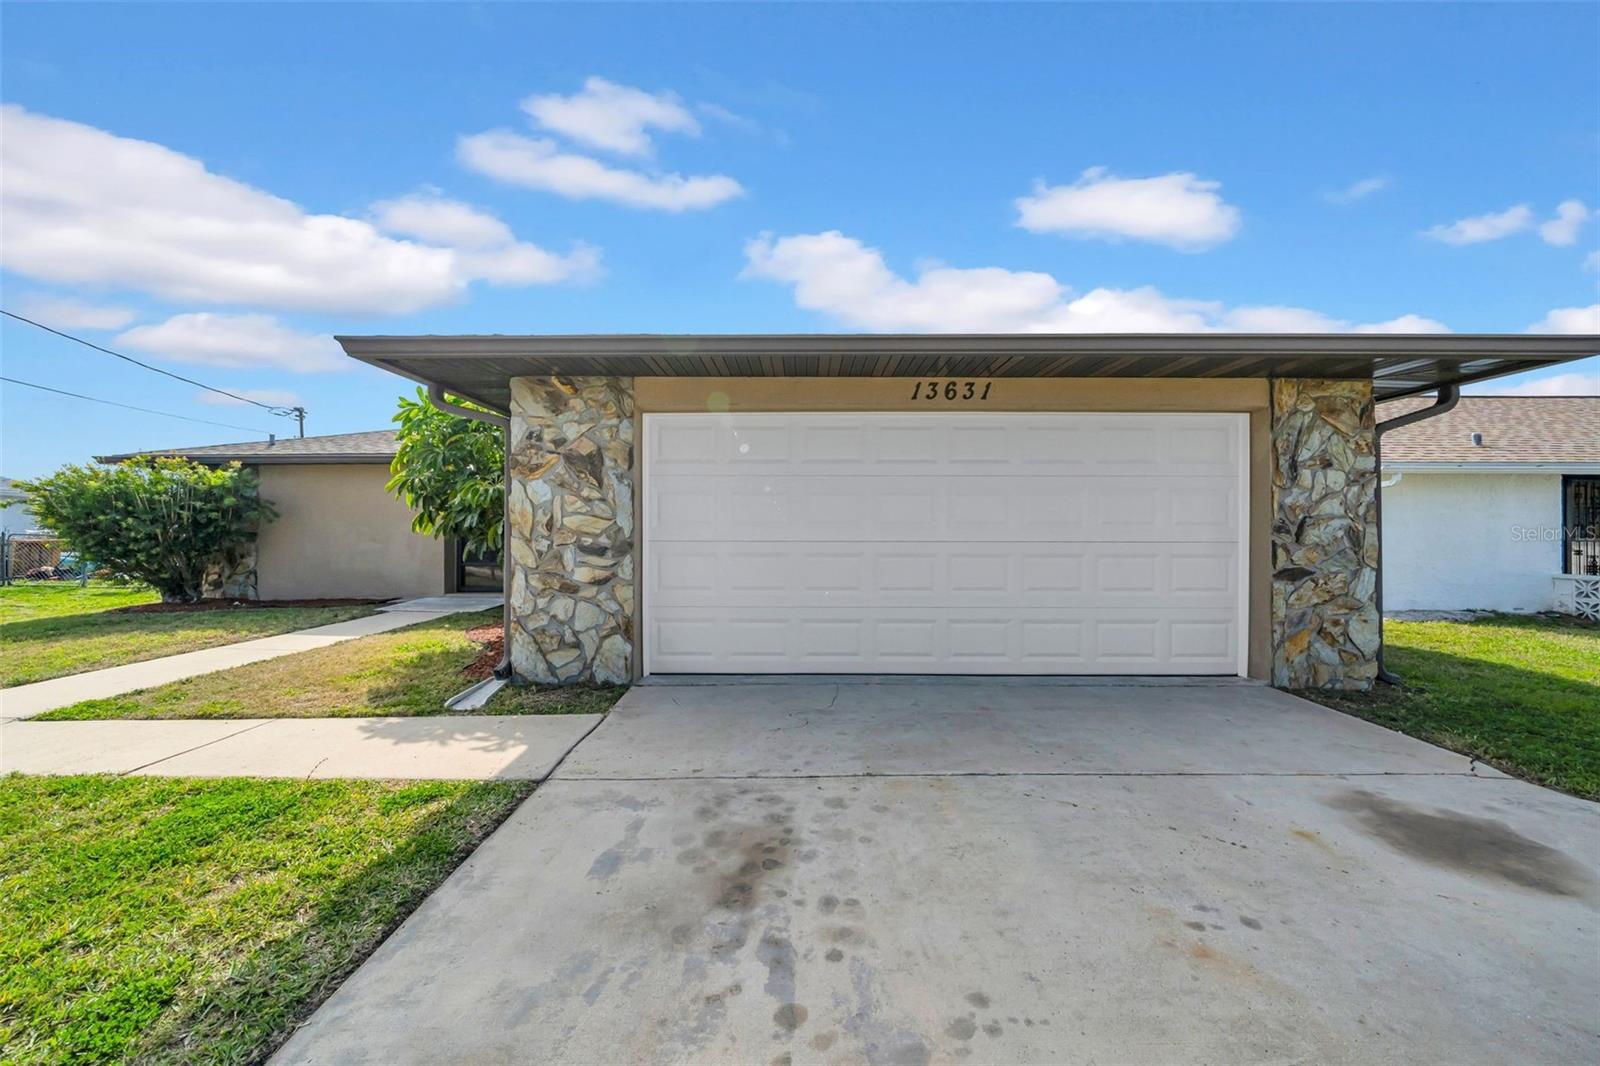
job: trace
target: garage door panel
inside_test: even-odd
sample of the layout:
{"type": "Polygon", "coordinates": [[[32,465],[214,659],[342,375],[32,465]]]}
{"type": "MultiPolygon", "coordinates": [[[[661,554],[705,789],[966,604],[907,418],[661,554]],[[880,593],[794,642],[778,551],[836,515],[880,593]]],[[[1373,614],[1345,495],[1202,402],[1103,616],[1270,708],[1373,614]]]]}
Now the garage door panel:
{"type": "Polygon", "coordinates": [[[937,471],[948,476],[983,477],[1005,472],[1092,471],[1141,477],[1178,473],[1231,478],[1238,468],[1242,436],[1214,415],[1084,413],[1067,416],[964,413],[891,414],[887,415],[758,413],[651,416],[645,444],[647,461],[661,473],[712,474],[740,470],[776,471],[787,469],[810,476],[867,472],[885,474],[937,471]]]}
{"type": "Polygon", "coordinates": [[[965,414],[903,413],[645,415],[642,639],[649,672],[818,672],[1234,674],[1242,663],[1243,456],[1249,438],[1243,415],[1091,414],[965,414]]]}
{"type": "Polygon", "coordinates": [[[910,542],[879,544],[834,541],[799,544],[741,543],[665,543],[646,546],[647,603],[663,607],[745,607],[779,602],[802,606],[881,606],[950,609],[989,606],[1180,606],[1228,609],[1239,601],[1238,568],[1232,544],[1098,544],[1044,545],[974,541],[929,545],[910,542]]]}
{"type": "Polygon", "coordinates": [[[1051,672],[1101,674],[1234,674],[1238,636],[1227,613],[1201,611],[1157,612],[1132,609],[1083,609],[993,608],[969,612],[958,618],[932,618],[914,609],[762,608],[732,610],[712,620],[692,609],[662,608],[654,611],[645,637],[652,647],[652,669],[659,672],[906,672],[1002,674],[1051,672]]]}
{"type": "Polygon", "coordinates": [[[717,425],[701,419],[687,419],[668,421],[653,421],[649,440],[650,458],[654,469],[664,472],[679,469],[690,471],[701,471],[718,465],[718,444],[723,434],[717,425]]]}
{"type": "Polygon", "coordinates": [[[1104,540],[1238,542],[1239,495],[1233,479],[1169,476],[1135,479],[1085,475],[1001,476],[987,479],[843,477],[814,478],[785,474],[740,474],[709,477],[656,474],[650,489],[645,536],[659,542],[710,539],[793,541],[832,539],[944,541],[978,539],[1045,541],[1104,540]]]}

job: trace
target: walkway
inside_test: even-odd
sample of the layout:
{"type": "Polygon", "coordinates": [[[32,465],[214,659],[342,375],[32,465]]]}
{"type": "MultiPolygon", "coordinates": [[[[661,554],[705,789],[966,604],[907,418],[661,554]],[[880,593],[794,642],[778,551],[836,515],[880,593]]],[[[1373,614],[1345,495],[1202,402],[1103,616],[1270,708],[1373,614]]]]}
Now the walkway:
{"type": "Polygon", "coordinates": [[[39,774],[96,773],[209,777],[242,776],[312,778],[541,780],[601,721],[601,715],[553,715],[545,716],[457,716],[362,718],[31,722],[0,722],[0,774],[15,772],[39,774]]]}
{"type": "Polygon", "coordinates": [[[63,677],[0,690],[0,721],[30,718],[51,710],[91,699],[105,698],[295,653],[446,617],[452,614],[488,610],[504,602],[499,595],[463,594],[407,601],[378,609],[378,613],[344,622],[63,677]]]}

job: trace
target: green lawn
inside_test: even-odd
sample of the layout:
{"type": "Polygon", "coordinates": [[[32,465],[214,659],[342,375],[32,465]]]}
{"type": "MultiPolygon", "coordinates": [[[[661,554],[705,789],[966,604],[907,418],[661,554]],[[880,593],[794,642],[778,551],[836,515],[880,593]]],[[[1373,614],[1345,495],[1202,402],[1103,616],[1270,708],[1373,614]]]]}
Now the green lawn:
{"type": "Polygon", "coordinates": [[[532,787],[523,783],[283,781],[86,777],[12,777],[0,778],[0,1058],[9,1064],[121,1061],[207,1063],[260,1062],[513,809],[532,787]]]}
{"type": "Polygon", "coordinates": [[[1385,625],[1387,666],[1405,681],[1404,689],[1379,686],[1369,693],[1303,692],[1306,697],[1484,761],[1508,773],[1592,799],[1600,799],[1600,626],[1573,621],[1513,616],[1494,616],[1471,622],[1388,621],[1385,625]]]}
{"type": "Polygon", "coordinates": [[[127,606],[157,602],[160,596],[154,590],[142,584],[93,581],[81,588],[76,582],[46,582],[0,586],[0,624],[66,615],[85,614],[127,606]]]}
{"type": "Polygon", "coordinates": [[[113,608],[157,600],[155,593],[137,588],[93,584],[83,590],[71,582],[43,586],[0,586],[0,688],[329,624],[369,614],[372,606],[258,608],[233,608],[192,612],[128,614],[113,612],[113,608]]]}
{"type": "MultiPolygon", "coordinates": [[[[327,647],[189,679],[122,696],[84,702],[43,714],[37,720],[128,718],[211,718],[399,716],[444,714],[443,702],[473,683],[461,671],[478,656],[480,648],[465,637],[466,629],[499,622],[499,609],[477,614],[457,615],[327,647]]],[[[620,695],[620,688],[575,687],[541,690],[530,687],[507,686],[479,714],[604,713],[620,695]]]]}

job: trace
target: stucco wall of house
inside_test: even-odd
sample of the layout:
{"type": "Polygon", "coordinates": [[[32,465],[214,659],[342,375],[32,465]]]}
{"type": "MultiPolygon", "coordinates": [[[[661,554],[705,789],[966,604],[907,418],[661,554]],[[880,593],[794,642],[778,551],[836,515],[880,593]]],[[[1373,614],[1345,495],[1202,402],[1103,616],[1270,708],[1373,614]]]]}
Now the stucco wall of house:
{"type": "Polygon", "coordinates": [[[1273,685],[1286,688],[1367,689],[1376,677],[1381,628],[1376,599],[1378,552],[1374,407],[1371,381],[1280,379],[1273,382],[1272,439],[1272,553],[1273,685]]]}
{"type": "Polygon", "coordinates": [[[1383,489],[1382,512],[1383,531],[1384,607],[1386,611],[1479,609],[1523,612],[1554,609],[1552,575],[1561,571],[1561,541],[1517,530],[1559,530],[1562,519],[1560,474],[1404,471],[1398,482],[1383,489]]]}
{"type": "Polygon", "coordinates": [[[390,472],[386,464],[263,464],[257,467],[262,498],[272,503],[279,516],[260,530],[257,545],[257,596],[262,599],[377,598],[437,595],[447,591],[447,542],[411,531],[412,511],[384,488],[390,472]]]}
{"type": "Polygon", "coordinates": [[[24,533],[39,529],[39,524],[24,500],[18,499],[0,500],[0,529],[10,533],[24,533]]]}

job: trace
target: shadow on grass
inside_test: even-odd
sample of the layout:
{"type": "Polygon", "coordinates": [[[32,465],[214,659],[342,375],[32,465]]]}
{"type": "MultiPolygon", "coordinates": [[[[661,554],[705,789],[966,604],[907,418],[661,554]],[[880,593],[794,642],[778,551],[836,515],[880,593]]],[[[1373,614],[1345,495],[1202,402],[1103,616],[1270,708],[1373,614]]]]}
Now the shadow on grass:
{"type": "MultiPolygon", "coordinates": [[[[500,782],[476,786],[424,820],[380,858],[331,888],[289,935],[262,945],[231,967],[223,980],[184,996],[177,1008],[161,1015],[129,1057],[140,1062],[227,1063],[264,1062],[382,943],[533,791],[532,782],[500,782]]],[[[434,787],[420,782],[390,797],[388,802],[404,802],[407,793],[425,798],[434,787]]]]}
{"type": "Polygon", "coordinates": [[[106,608],[76,614],[58,615],[0,623],[0,642],[39,640],[49,639],[92,627],[97,635],[109,632],[141,630],[148,631],[153,628],[179,628],[169,625],[155,627],[145,620],[153,618],[185,620],[204,616],[179,614],[167,615],[146,615],[118,614],[106,608]]]}
{"type": "Polygon", "coordinates": [[[46,640],[90,631],[95,637],[128,633],[174,633],[197,629],[213,630],[237,628],[251,636],[282,632],[284,620],[288,619],[292,629],[312,627],[351,619],[370,612],[368,608],[354,606],[318,608],[246,608],[167,612],[124,613],[114,608],[0,623],[0,642],[46,640]]]}
{"type": "MultiPolygon", "coordinates": [[[[368,689],[363,703],[373,715],[435,716],[456,713],[445,708],[444,703],[476,682],[462,672],[476,660],[479,650],[475,644],[462,648],[418,652],[384,668],[388,679],[368,689]]],[[[470,713],[477,715],[604,714],[626,690],[626,686],[581,684],[555,687],[508,685],[484,708],[470,713]]]]}
{"type": "Polygon", "coordinates": [[[1366,693],[1307,690],[1299,695],[1483,761],[1505,772],[1589,799],[1600,799],[1600,686],[1521,666],[1493,662],[1476,657],[1413,647],[1390,647],[1389,666],[1405,680],[1402,688],[1381,685],[1366,693]]]}
{"type": "Polygon", "coordinates": [[[461,672],[477,658],[477,646],[468,644],[464,647],[420,651],[386,663],[382,668],[386,680],[367,689],[363,701],[371,714],[419,716],[447,714],[444,702],[473,683],[461,672]]]}

